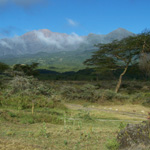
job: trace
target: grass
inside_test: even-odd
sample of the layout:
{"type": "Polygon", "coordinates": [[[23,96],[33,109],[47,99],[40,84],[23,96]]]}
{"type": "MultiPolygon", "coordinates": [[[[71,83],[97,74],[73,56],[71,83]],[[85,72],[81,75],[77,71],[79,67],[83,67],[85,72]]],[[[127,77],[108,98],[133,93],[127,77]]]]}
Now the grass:
{"type": "Polygon", "coordinates": [[[36,80],[30,80],[29,78],[27,83],[22,83],[21,79],[19,83],[15,82],[7,88],[2,90],[0,94],[0,145],[0,149],[5,150],[19,150],[17,149],[32,150],[36,149],[43,150],[95,150],[99,149],[101,150],[114,149],[117,144],[115,140],[118,131],[127,125],[127,123],[138,123],[146,119],[149,109],[149,108],[142,105],[143,99],[148,97],[149,84],[142,92],[138,84],[134,88],[132,83],[126,83],[121,89],[119,94],[114,93],[113,88],[117,85],[111,82],[112,86],[108,83],[103,82],[99,83],[75,82],[42,82],[42,83],[36,80]],[[16,91],[17,84],[26,89],[21,91],[18,87],[19,92],[16,91]],[[135,90],[130,93],[131,89],[127,89],[128,86],[135,90]],[[34,113],[32,113],[33,104],[34,102],[34,113]],[[26,86],[28,82],[31,82],[30,86],[26,86]],[[35,91],[32,90],[34,86],[35,91]]]}
{"type": "Polygon", "coordinates": [[[116,129],[117,131],[116,124],[112,124],[112,129],[114,130],[108,130],[109,127],[110,129],[110,125],[105,123],[106,124],[99,124],[91,126],[92,124],[89,126],[83,123],[83,128],[79,126],[76,122],[74,126],[68,124],[66,128],[63,127],[65,126],[58,125],[46,124],[46,134],[41,134],[41,130],[43,129],[43,124],[35,124],[26,126],[18,125],[14,125],[6,123],[3,123],[3,126],[11,126],[11,130],[7,128],[3,127],[1,127],[1,137],[5,143],[7,138],[8,141],[12,141],[15,143],[19,143],[20,146],[22,142],[23,143],[28,143],[28,146],[35,147],[41,147],[38,149],[63,149],[61,150],[70,149],[96,149],[100,147],[104,147],[104,144],[107,138],[114,136],[116,129]],[[100,126],[101,128],[98,127],[100,126]]]}
{"type": "MultiPolygon", "coordinates": [[[[9,114],[10,119],[5,119],[1,116],[0,123],[0,149],[10,150],[25,149],[32,150],[36,149],[41,150],[45,149],[50,150],[96,150],[98,149],[107,150],[110,145],[111,147],[114,143],[110,139],[116,138],[117,133],[122,125],[126,123],[127,118],[131,123],[133,120],[140,121],[144,119],[134,117],[134,115],[131,117],[127,115],[118,114],[115,112],[106,112],[101,110],[104,106],[98,106],[93,108],[102,108],[99,110],[95,109],[96,110],[82,110],[82,108],[92,108],[94,106],[89,106],[78,108],[79,105],[74,104],[73,107],[67,110],[53,109],[48,109],[39,108],[35,110],[35,114],[40,118],[41,117],[46,118],[50,117],[50,114],[58,117],[62,122],[51,122],[45,123],[45,121],[36,122],[36,116],[34,119],[30,110],[18,110],[10,108],[6,109],[0,109],[0,112],[7,112],[7,116],[9,114]],[[105,119],[105,121],[100,121],[97,119],[105,119]],[[118,120],[116,121],[110,121],[112,120],[118,120]]],[[[119,109],[124,108],[126,112],[130,112],[134,106],[138,111],[142,109],[148,112],[148,108],[141,106],[128,105],[124,107],[122,106],[117,106],[119,109]]],[[[116,106],[113,105],[113,110],[116,106]]],[[[112,106],[105,106],[107,107],[112,107],[112,106]]]]}

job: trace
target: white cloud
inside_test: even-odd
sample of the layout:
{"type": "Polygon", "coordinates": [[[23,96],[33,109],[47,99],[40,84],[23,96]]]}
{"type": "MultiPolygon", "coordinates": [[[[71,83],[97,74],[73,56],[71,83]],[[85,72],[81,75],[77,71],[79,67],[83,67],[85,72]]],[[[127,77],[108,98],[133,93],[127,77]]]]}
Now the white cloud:
{"type": "Polygon", "coordinates": [[[19,36],[14,36],[16,37],[4,39],[0,39],[0,46],[11,49],[16,48],[14,47],[19,46],[23,48],[24,49],[26,49],[26,44],[24,40],[19,36]]]}
{"type": "Polygon", "coordinates": [[[79,25],[79,23],[71,19],[68,18],[66,19],[69,25],[75,27],[79,25]]]}
{"type": "Polygon", "coordinates": [[[0,40],[0,45],[6,48],[12,49],[11,48],[11,46],[6,42],[2,40],[0,40]]]}
{"type": "Polygon", "coordinates": [[[60,49],[63,47],[61,45],[60,42],[62,39],[62,37],[61,36],[57,36],[52,34],[50,37],[46,37],[43,33],[39,31],[35,31],[35,33],[37,37],[40,41],[41,43],[51,46],[55,46],[60,49]]]}
{"type": "Polygon", "coordinates": [[[14,38],[11,38],[11,42],[15,45],[21,45],[25,50],[26,48],[26,44],[24,40],[19,36],[15,36],[14,38]]]}
{"type": "Polygon", "coordinates": [[[75,33],[73,33],[70,35],[58,33],[53,33],[53,31],[49,37],[45,36],[42,32],[38,31],[35,31],[36,36],[37,36],[40,41],[41,42],[47,44],[49,46],[54,46],[59,49],[64,50],[68,47],[72,47],[73,49],[78,47],[80,44],[84,42],[84,38],[80,36],[75,33]]]}
{"type": "Polygon", "coordinates": [[[57,33],[53,32],[46,30],[48,31],[42,30],[38,30],[40,31],[34,31],[25,36],[16,36],[12,38],[2,39],[0,41],[0,46],[11,49],[16,50],[20,50],[26,52],[26,50],[32,48],[33,52],[37,53],[36,52],[40,50],[40,51],[42,50],[41,48],[45,47],[46,52],[57,51],[68,51],[75,50],[80,47],[81,44],[86,42],[84,37],[80,36],[75,33],[70,34],[70,35],[63,33],[57,33]],[[33,39],[33,43],[32,41],[33,39]],[[38,48],[37,46],[38,44],[38,48]]]}

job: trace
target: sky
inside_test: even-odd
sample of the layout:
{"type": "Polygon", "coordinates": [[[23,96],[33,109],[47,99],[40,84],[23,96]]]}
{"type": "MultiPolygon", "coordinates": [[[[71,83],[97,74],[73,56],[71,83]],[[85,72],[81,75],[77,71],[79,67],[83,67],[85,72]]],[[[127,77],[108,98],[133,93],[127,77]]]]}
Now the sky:
{"type": "Polygon", "coordinates": [[[12,37],[21,35],[32,30],[47,29],[51,30],[53,32],[57,32],[70,34],[75,33],[78,35],[88,35],[89,33],[102,34],[106,34],[118,28],[124,28],[134,33],[139,33],[146,29],[150,29],[150,0],[0,0],[0,38],[12,37]]]}

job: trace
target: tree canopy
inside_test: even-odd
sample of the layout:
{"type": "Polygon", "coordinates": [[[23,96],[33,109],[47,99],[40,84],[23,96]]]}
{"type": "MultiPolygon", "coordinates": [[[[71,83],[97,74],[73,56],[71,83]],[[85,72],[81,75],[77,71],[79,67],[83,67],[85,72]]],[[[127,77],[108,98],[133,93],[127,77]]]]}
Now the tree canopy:
{"type": "Polygon", "coordinates": [[[38,71],[35,69],[38,67],[38,63],[31,63],[33,64],[28,65],[30,64],[17,64],[13,66],[13,70],[16,71],[20,71],[24,73],[26,75],[32,76],[33,75],[34,76],[38,74],[38,71]]]}
{"type": "Polygon", "coordinates": [[[145,32],[136,36],[132,36],[125,38],[121,40],[120,41],[116,40],[111,43],[103,44],[98,44],[99,50],[93,54],[91,58],[86,60],[84,63],[84,64],[94,66],[95,70],[99,71],[100,72],[104,72],[108,70],[115,70],[119,68],[123,68],[124,70],[120,75],[118,83],[116,87],[116,91],[117,93],[119,89],[121,84],[123,75],[125,74],[129,66],[135,64],[139,63],[140,58],[146,55],[150,52],[149,45],[150,47],[150,34],[149,32],[145,32]]]}

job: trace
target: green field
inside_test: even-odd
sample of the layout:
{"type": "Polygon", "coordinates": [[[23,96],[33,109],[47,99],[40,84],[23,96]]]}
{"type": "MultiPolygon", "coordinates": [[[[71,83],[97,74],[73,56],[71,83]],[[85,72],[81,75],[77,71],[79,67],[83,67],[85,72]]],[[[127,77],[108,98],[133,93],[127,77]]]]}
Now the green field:
{"type": "Polygon", "coordinates": [[[27,150],[77,150],[106,150],[110,149],[114,150],[117,149],[117,145],[116,138],[119,131],[125,127],[128,123],[137,124],[143,121],[147,120],[147,115],[149,111],[149,92],[150,86],[149,82],[144,82],[126,81],[118,94],[113,91],[117,81],[101,81],[97,82],[77,81],[39,81],[36,79],[29,77],[12,77],[14,78],[3,77],[0,96],[0,149],[5,150],[16,150],[20,149],[27,150]]]}
{"type": "Polygon", "coordinates": [[[59,72],[72,71],[77,71],[86,67],[83,63],[86,59],[90,58],[90,57],[92,54],[93,50],[84,51],[78,50],[74,51],[67,51],[61,52],[49,53],[45,53],[43,52],[31,55],[26,55],[22,56],[12,57],[0,58],[1,62],[3,62],[9,65],[20,64],[29,64],[33,62],[35,62],[39,63],[39,68],[42,69],[46,69],[55,71],[59,72]]]}

